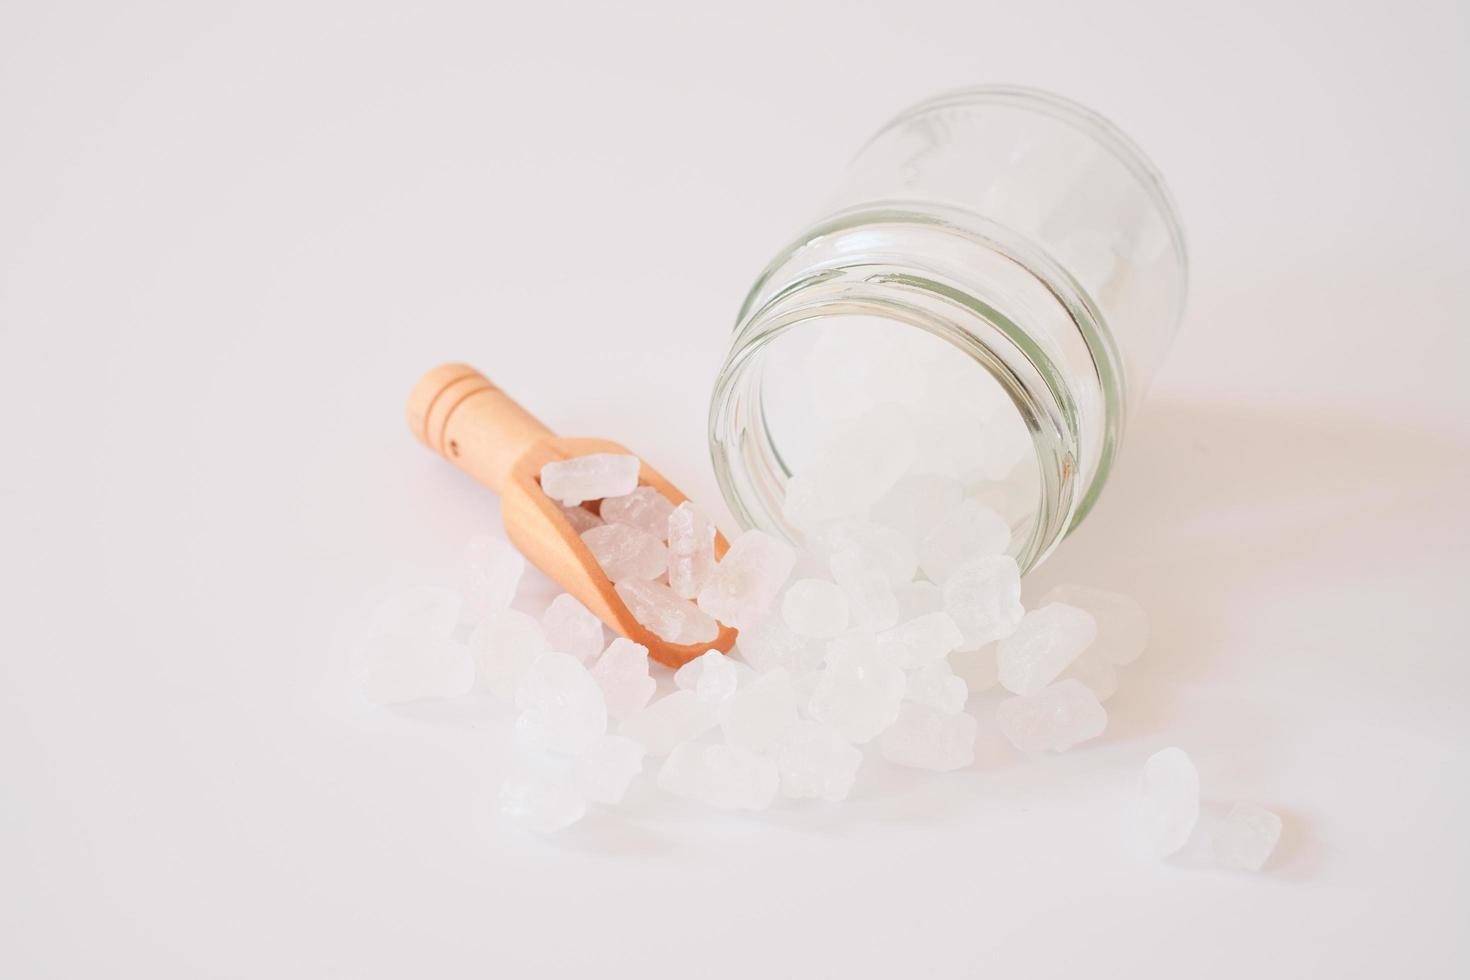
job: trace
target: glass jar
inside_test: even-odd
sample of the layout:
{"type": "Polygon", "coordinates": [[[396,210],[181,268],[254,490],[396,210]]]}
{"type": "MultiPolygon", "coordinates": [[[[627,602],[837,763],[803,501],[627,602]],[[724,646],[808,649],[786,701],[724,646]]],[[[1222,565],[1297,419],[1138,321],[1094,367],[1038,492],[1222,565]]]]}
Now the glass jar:
{"type": "Polygon", "coordinates": [[[871,452],[891,455],[918,446],[917,461],[996,509],[1012,527],[1010,551],[1024,570],[1044,559],[1095,503],[1115,458],[1128,414],[1136,407],[1179,325],[1186,289],[1186,249],[1174,205],[1158,173],[1132,142],[1106,120],[1072,101],[1029,89],[982,87],[945,95],[911,107],[881,129],[859,153],[820,218],[774,259],[753,285],[738,317],[730,352],[715,385],[710,414],[710,444],[719,482],[739,522],[796,539],[801,530],[786,499],[792,476],[810,463],[826,432],[843,425],[873,432],[871,452]],[[904,413],[905,434],[870,414],[884,408],[904,413]]]}

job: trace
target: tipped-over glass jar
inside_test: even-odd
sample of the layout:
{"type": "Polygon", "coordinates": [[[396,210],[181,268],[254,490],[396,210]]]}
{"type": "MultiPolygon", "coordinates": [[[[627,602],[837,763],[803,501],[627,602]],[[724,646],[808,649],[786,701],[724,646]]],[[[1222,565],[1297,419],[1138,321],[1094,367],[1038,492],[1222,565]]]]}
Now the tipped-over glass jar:
{"type": "Polygon", "coordinates": [[[1010,552],[1025,570],[1045,558],[1091,508],[1109,474],[1129,412],[1137,405],[1178,327],[1186,291],[1186,253],[1177,213],[1159,174],[1134,144],[1109,122],[1078,104],[1038,91],[988,87],[955,92],[911,107],[881,129],[856,156],[825,215],[776,257],[754,284],[739,315],[731,350],[715,385],[710,418],[711,448],[720,485],[739,522],[796,538],[811,528],[786,491],[834,431],[871,435],[866,451],[913,459],[912,467],[994,507],[1012,527],[1010,552]]]}

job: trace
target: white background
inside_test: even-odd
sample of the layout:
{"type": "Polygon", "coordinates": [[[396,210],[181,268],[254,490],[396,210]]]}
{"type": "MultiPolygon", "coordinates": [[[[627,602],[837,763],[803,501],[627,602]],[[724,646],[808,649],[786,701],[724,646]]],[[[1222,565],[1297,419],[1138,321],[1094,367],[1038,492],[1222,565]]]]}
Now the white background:
{"type": "Polygon", "coordinates": [[[1470,973],[1467,582],[1470,419],[1466,338],[1470,15],[1463,3],[891,3],[775,4],[95,3],[7,1],[0,8],[0,931],[4,977],[908,977],[1462,977],[1470,973]],[[1187,322],[1099,510],[1027,588],[1082,580],[1135,593],[1154,614],[1156,641],[1124,678],[1105,738],[1066,756],[1024,761],[984,734],[975,769],[943,777],[873,768],[843,807],[785,807],[763,819],[713,814],[642,793],[550,841],[509,833],[492,813],[508,718],[485,699],[373,711],[353,701],[340,635],[391,590],[453,578],[465,533],[497,527],[496,500],[410,439],[401,406],[415,376],[440,360],[471,360],[560,431],[625,441],[712,509],[721,508],[704,447],[705,402],[743,291],[872,129],[912,100],[977,81],[1041,85],[1086,101],[1137,139],[1172,182],[1190,239],[1194,273],[1187,322]],[[1132,854],[1125,807],[1141,759],[1170,743],[1194,753],[1211,800],[1255,799],[1287,819],[1280,853],[1259,877],[1163,866],[1132,854]]]}

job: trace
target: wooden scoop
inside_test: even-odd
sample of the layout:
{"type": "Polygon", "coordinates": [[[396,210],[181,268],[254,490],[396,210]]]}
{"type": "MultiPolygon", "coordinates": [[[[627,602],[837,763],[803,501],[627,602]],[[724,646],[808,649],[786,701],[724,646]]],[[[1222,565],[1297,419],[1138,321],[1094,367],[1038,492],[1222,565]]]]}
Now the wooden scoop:
{"type": "MultiPolygon", "coordinates": [[[[542,466],[548,462],[596,453],[634,454],[620,445],[605,440],[559,437],[471,366],[447,363],[426,373],[411,391],[407,412],[411,430],[424,444],[500,495],[502,516],[509,538],[522,553],[616,632],[648,648],[651,658],[674,669],[712,648],[728,654],[737,631],[722,624],[718,636],[708,644],[680,645],[662,640],[634,618],[593,556],[560,509],[560,504],[543,494],[538,480],[542,466]]],[[[640,485],[652,487],[676,506],[688,498],[640,458],[640,485]]],[[[723,556],[729,544],[717,531],[714,544],[716,558],[723,556]]]]}

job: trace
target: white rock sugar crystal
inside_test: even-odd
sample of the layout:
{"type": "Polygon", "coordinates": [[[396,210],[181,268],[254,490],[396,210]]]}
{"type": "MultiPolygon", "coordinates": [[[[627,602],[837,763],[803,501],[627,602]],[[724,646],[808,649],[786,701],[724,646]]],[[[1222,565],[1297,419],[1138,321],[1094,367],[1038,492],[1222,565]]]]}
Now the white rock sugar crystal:
{"type": "Polygon", "coordinates": [[[897,666],[906,669],[918,668],[943,658],[962,644],[963,638],[953,619],[945,612],[933,612],[891,628],[877,635],[878,651],[897,666]]]}
{"type": "Polygon", "coordinates": [[[903,478],[880,500],[871,508],[870,517],[874,522],[894,529],[916,544],[924,538],[937,522],[959,504],[963,496],[963,485],[952,476],[935,474],[913,474],[903,478]]]}
{"type": "Polygon", "coordinates": [[[996,709],[996,722],[1003,735],[1018,749],[1025,752],[1064,751],[1074,745],[1100,735],[1106,729],[1106,712],[1088,688],[1077,680],[1062,680],[1033,695],[1013,697],[1001,702],[996,709]]]}
{"type": "Polygon", "coordinates": [[[865,559],[877,565],[892,585],[910,583],[918,569],[918,561],[913,542],[899,531],[874,523],[849,520],[828,525],[808,537],[808,547],[814,554],[830,556],[840,551],[855,548],[862,552],[865,559]]]}
{"type": "Polygon", "coordinates": [[[608,523],[585,532],[580,536],[608,578],[615,583],[635,579],[648,580],[657,578],[665,572],[668,560],[667,549],[660,540],[637,528],[626,524],[608,523]]]}
{"type": "Polygon", "coordinates": [[[668,587],[651,581],[633,580],[615,584],[615,590],[637,621],[666,642],[684,645],[693,645],[712,642],[719,634],[719,626],[715,619],[691,602],[675,595],[668,587]]]}
{"type": "Polygon", "coordinates": [[[882,407],[835,429],[828,440],[821,444],[810,464],[788,482],[782,515],[794,526],[805,529],[814,528],[822,523],[863,514],[896,484],[909,468],[916,455],[911,419],[900,407],[891,405],[882,407]]]}
{"type": "Polygon", "coordinates": [[[734,693],[721,709],[720,723],[728,742],[758,752],[768,752],[787,736],[798,720],[797,702],[788,671],[782,667],[758,677],[746,687],[734,693]]]}
{"type": "MultiPolygon", "coordinates": [[[[748,683],[754,674],[753,670],[746,664],[726,656],[721,655],[718,650],[709,650],[704,654],[693,658],[674,671],[673,679],[677,688],[698,693],[701,679],[707,664],[719,660],[717,671],[727,668],[733,669],[735,673],[735,687],[748,683]]],[[[716,697],[727,680],[723,678],[708,689],[712,697],[716,697]]]]}
{"type": "Polygon", "coordinates": [[[862,752],[850,744],[832,726],[802,719],[795,724],[778,746],[775,757],[781,777],[782,796],[799,799],[810,798],[836,802],[848,798],[863,759],[862,752]]]}
{"type": "Polygon", "coordinates": [[[642,744],[632,739],[621,736],[609,735],[596,740],[573,764],[572,776],[575,788],[587,800],[607,804],[616,804],[622,801],[631,782],[642,771],[645,754],[642,744]]]}
{"type": "Polygon", "coordinates": [[[463,604],[463,598],[460,593],[448,589],[433,587],[422,587],[409,590],[389,597],[377,606],[369,618],[364,634],[369,637],[394,636],[449,637],[457,626],[463,604]]]}
{"type": "Polygon", "coordinates": [[[1221,823],[1215,828],[1211,838],[1211,850],[1216,861],[1222,868],[1257,871],[1263,867],[1278,844],[1282,830],[1282,819],[1272,812],[1250,802],[1240,802],[1235,804],[1221,823]]]}
{"type": "Polygon", "coordinates": [[[764,810],[773,802],[781,779],[775,761],[738,746],[722,744],[709,745],[685,742],[673,750],[659,772],[658,785],[667,792],[721,809],[764,810]]]}
{"type": "Polygon", "coordinates": [[[609,718],[620,721],[635,714],[645,706],[654,694],[657,684],[650,674],[647,648],[623,637],[616,637],[591,668],[590,673],[603,692],[609,718]]]}
{"type": "Polygon", "coordinates": [[[699,699],[694,691],[678,690],[654,701],[622,723],[618,733],[640,742],[650,756],[665,756],[679,743],[696,738],[714,727],[718,722],[718,707],[699,699]]]}
{"type": "Polygon", "coordinates": [[[1020,623],[1025,611],[1020,600],[1020,569],[1012,557],[1002,555],[974,559],[956,568],[943,585],[944,607],[964,636],[960,650],[972,650],[1010,635],[1020,623]]]}
{"type": "Polygon", "coordinates": [[[875,737],[897,717],[906,686],[904,671],[883,659],[878,651],[876,641],[870,636],[851,634],[829,642],[826,663],[808,705],[808,713],[812,719],[830,724],[852,743],[865,743],[875,737]]]}
{"type": "Polygon", "coordinates": [[[795,581],[787,589],[781,603],[781,615],[788,626],[799,635],[824,639],[839,635],[848,625],[848,608],[845,593],[834,583],[819,579],[806,578],[795,581]]]}
{"type": "Polygon", "coordinates": [[[939,659],[924,666],[907,672],[906,700],[925,705],[946,713],[954,713],[962,710],[968,698],[968,688],[964,679],[956,675],[947,660],[939,659]]]}
{"type": "Polygon", "coordinates": [[[599,508],[602,519],[608,523],[631,526],[652,536],[661,542],[667,538],[670,518],[675,506],[657,490],[652,487],[640,486],[627,495],[603,499],[599,508]]]}
{"type": "Polygon", "coordinates": [[[1154,754],[1146,761],[1139,779],[1137,817],[1141,835],[1146,847],[1156,856],[1165,857],[1180,850],[1190,838],[1198,821],[1200,810],[1200,784],[1198,772],[1189,756],[1178,747],[1169,747],[1154,754]]]}
{"type": "Polygon", "coordinates": [[[468,647],[448,639],[426,635],[414,636],[381,635],[364,639],[357,649],[363,665],[360,681],[363,694],[369,701],[379,704],[393,704],[428,698],[450,698],[467,694],[474,686],[475,664],[468,647]]]}
{"type": "Polygon", "coordinates": [[[568,507],[564,505],[559,505],[559,509],[578,535],[594,527],[602,526],[604,522],[602,518],[583,507],[579,506],[568,507]]]}
{"type": "Polygon", "coordinates": [[[604,648],[604,636],[602,622],[580,602],[569,594],[563,593],[554,598],[543,615],[542,626],[549,647],[556,651],[569,654],[581,660],[588,660],[598,655],[604,648]]]}
{"type": "Polygon", "coordinates": [[[899,622],[904,623],[926,614],[943,611],[943,593],[939,586],[933,583],[921,580],[908,583],[894,585],[893,590],[899,609],[899,622]]]}
{"type": "Polygon", "coordinates": [[[957,651],[949,656],[948,661],[955,674],[964,680],[971,695],[989,690],[998,684],[998,669],[995,644],[991,644],[972,651],[957,651]]]}
{"type": "Polygon", "coordinates": [[[903,766],[940,771],[948,771],[973,765],[973,749],[978,727],[977,719],[966,713],[947,713],[925,705],[906,702],[901,708],[897,720],[881,735],[880,748],[885,760],[903,766]]]}
{"type": "Polygon", "coordinates": [[[503,609],[479,624],[469,637],[469,648],[473,652],[483,685],[495,695],[506,700],[512,699],[525,671],[533,661],[549,648],[540,625],[533,616],[511,609],[503,609]]]}
{"type": "Polygon", "coordinates": [[[1097,620],[1098,637],[1093,648],[1114,665],[1125,665],[1137,659],[1148,645],[1149,625],[1147,615],[1133,598],[1115,592],[1078,585],[1062,585],[1050,590],[1042,600],[1042,604],[1063,603],[1084,609],[1097,620]]]}
{"type": "Polygon", "coordinates": [[[546,495],[569,507],[588,501],[629,494],[637,487],[640,465],[638,457],[622,454],[597,453],[571,459],[549,462],[543,466],[540,475],[541,488],[546,495]]]}
{"type": "Polygon", "coordinates": [[[763,673],[782,666],[803,670],[813,669],[821,664],[824,654],[823,647],[812,641],[797,634],[787,626],[782,616],[773,614],[765,617],[755,624],[741,629],[736,641],[738,651],[748,664],[758,672],[763,673]]]}
{"type": "Polygon", "coordinates": [[[794,567],[797,556],[790,546],[770,535],[757,530],[749,530],[736,538],[698,595],[699,608],[722,623],[741,628],[759,621],[769,608],[794,567]]]}
{"type": "Polygon", "coordinates": [[[473,539],[468,546],[468,566],[465,577],[465,605],[476,619],[481,619],[509,606],[515,595],[526,565],[525,557],[508,541],[501,537],[485,535],[473,539]]]}
{"type": "Polygon", "coordinates": [[[1100,702],[1107,702],[1117,692],[1117,668],[1096,650],[1095,645],[1087,649],[1062,673],[1061,678],[1074,678],[1080,681],[1090,689],[1100,702]]]}
{"type": "Polygon", "coordinates": [[[695,677],[693,690],[699,699],[714,706],[729,700],[735,694],[739,681],[738,667],[732,661],[717,650],[710,650],[692,662],[698,668],[690,673],[695,677]]]}
{"type": "Polygon", "coordinates": [[[859,548],[846,548],[832,555],[830,566],[833,579],[846,595],[854,625],[868,631],[884,630],[894,625],[898,618],[898,604],[891,585],[879,564],[859,548]]]}
{"type": "Polygon", "coordinates": [[[1002,517],[985,504],[973,499],[965,499],[956,505],[942,517],[923,539],[919,549],[920,566],[931,581],[942,584],[959,566],[974,558],[1004,554],[1009,546],[1012,530],[1002,517]]]}
{"type": "Polygon", "coordinates": [[[528,830],[539,833],[553,833],[574,824],[586,814],[586,801],[565,774],[545,769],[524,768],[507,777],[501,787],[498,799],[498,809],[508,819],[528,830]]]}
{"type": "Polygon", "coordinates": [[[1012,634],[999,642],[997,656],[1000,683],[1010,691],[1024,695],[1035,694],[1054,680],[1091,644],[1096,635],[1096,623],[1092,616],[1079,608],[1060,603],[1053,603],[1026,613],[1012,634]]]}
{"type": "Polygon", "coordinates": [[[582,663],[568,654],[552,651],[540,655],[527,669],[523,680],[516,692],[516,706],[521,711],[516,720],[516,737],[525,747],[571,756],[581,753],[607,731],[607,713],[602,691],[582,663]]]}
{"type": "Polygon", "coordinates": [[[695,599],[715,568],[714,545],[716,530],[712,522],[704,517],[686,500],[671,512],[666,529],[668,545],[668,580],[670,589],[680,598],[695,599]]]}

